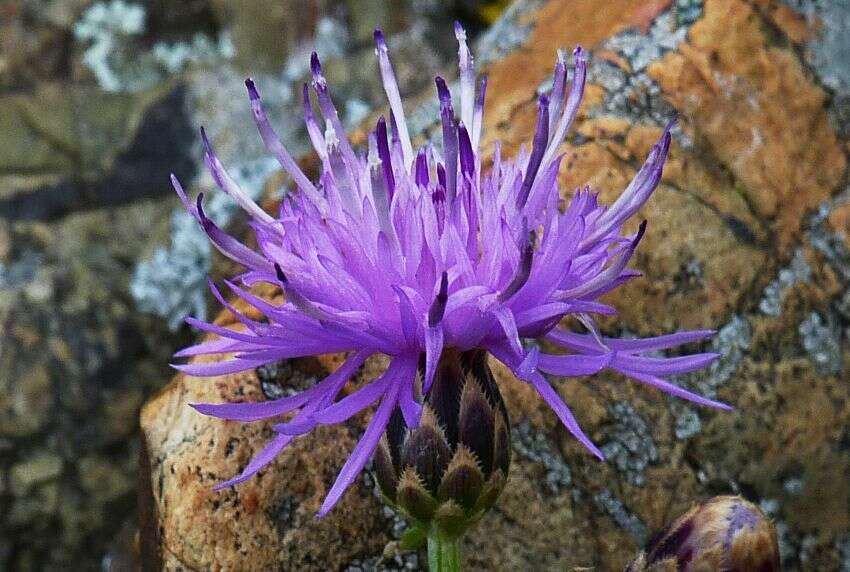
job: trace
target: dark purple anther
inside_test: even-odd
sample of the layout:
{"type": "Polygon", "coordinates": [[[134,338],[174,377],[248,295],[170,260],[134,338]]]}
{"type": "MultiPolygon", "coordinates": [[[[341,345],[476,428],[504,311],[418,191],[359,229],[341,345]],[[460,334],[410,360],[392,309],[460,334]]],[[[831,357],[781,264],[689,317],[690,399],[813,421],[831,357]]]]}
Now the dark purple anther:
{"type": "MultiPolygon", "coordinates": [[[[504,302],[509,299],[524,286],[530,276],[532,266],[534,249],[536,241],[536,232],[532,230],[528,234],[527,242],[524,246],[517,273],[509,284],[498,296],[499,301],[504,302]]],[[[523,226],[528,229],[528,222],[524,219],[523,226]]]]}
{"type": "Polygon", "coordinates": [[[436,297],[429,310],[428,317],[428,323],[429,327],[435,327],[442,319],[445,311],[447,300],[447,289],[448,283],[447,272],[443,271],[441,278],[440,289],[436,297]]]}
{"type": "Polygon", "coordinates": [[[382,163],[383,171],[387,187],[387,199],[391,202],[394,193],[395,185],[395,178],[393,172],[390,153],[387,136],[386,121],[382,115],[378,120],[376,130],[376,134],[378,153],[380,159],[382,163]]]}
{"type": "Polygon", "coordinates": [[[321,65],[318,56],[316,52],[312,52],[310,62],[311,71],[314,76],[319,76],[322,72],[321,65]]]}
{"type": "Polygon", "coordinates": [[[429,170],[427,155],[425,148],[421,148],[417,155],[415,166],[415,180],[417,185],[423,187],[427,187],[430,181],[429,170]]]}
{"type": "Polygon", "coordinates": [[[251,101],[261,99],[258,92],[252,79],[248,77],[245,81],[246,87],[249,93],[249,97],[251,101]]]}
{"type": "Polygon", "coordinates": [[[549,127],[550,132],[553,130],[563,108],[565,93],[567,72],[565,63],[561,52],[559,50],[558,60],[555,66],[553,84],[550,101],[551,102],[549,127]]]}
{"type": "Polygon", "coordinates": [[[544,94],[539,97],[537,123],[533,142],[532,153],[528,164],[520,191],[517,197],[517,206],[522,207],[526,202],[548,144],[549,120],[549,100],[544,94]]]}
{"type": "Polygon", "coordinates": [[[635,237],[632,241],[631,248],[635,249],[642,239],[645,233],[647,226],[648,220],[644,220],[640,223],[638,231],[635,237]]]}
{"type": "Polygon", "coordinates": [[[446,173],[444,165],[442,163],[438,163],[436,167],[437,177],[438,182],[439,186],[445,189],[446,185],[446,173]]]}
{"type": "Polygon", "coordinates": [[[279,264],[275,263],[274,266],[276,276],[281,285],[287,286],[289,282],[283,271],[279,265],[279,264]]]}
{"type": "Polygon", "coordinates": [[[210,221],[206,216],[203,207],[203,203],[204,193],[200,192],[196,200],[196,210],[197,214],[202,226],[206,229],[210,221]]]}
{"type": "Polygon", "coordinates": [[[450,93],[443,78],[437,76],[435,79],[440,103],[443,138],[443,149],[447,178],[445,186],[449,205],[453,204],[456,195],[458,140],[458,135],[450,93]]]}
{"type": "Polygon", "coordinates": [[[392,111],[390,109],[390,128],[391,140],[393,145],[400,144],[400,139],[398,127],[395,117],[392,111]]]}
{"type": "Polygon", "coordinates": [[[475,159],[469,135],[466,127],[461,121],[458,127],[458,131],[461,171],[462,175],[471,177],[474,173],[475,169],[475,159]]]}
{"type": "Polygon", "coordinates": [[[383,34],[381,28],[375,28],[373,36],[378,49],[386,50],[386,42],[383,34]]]}

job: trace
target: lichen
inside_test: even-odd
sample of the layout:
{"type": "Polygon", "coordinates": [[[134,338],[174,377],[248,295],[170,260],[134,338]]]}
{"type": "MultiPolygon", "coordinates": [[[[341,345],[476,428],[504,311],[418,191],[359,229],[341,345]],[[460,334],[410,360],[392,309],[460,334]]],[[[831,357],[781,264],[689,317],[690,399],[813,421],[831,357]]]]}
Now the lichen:
{"type": "Polygon", "coordinates": [[[808,356],[815,366],[816,370],[822,375],[830,375],[838,373],[841,369],[842,363],[842,355],[840,342],[841,332],[832,314],[825,318],[817,312],[810,312],[798,326],[798,332],[800,336],[802,345],[808,356]]]}
{"type": "Polygon", "coordinates": [[[555,451],[556,450],[544,434],[534,430],[529,421],[523,420],[512,429],[512,438],[513,450],[521,456],[533,462],[541,464],[546,470],[544,480],[548,489],[554,494],[561,492],[572,483],[571,471],[568,465],[555,451]]]}
{"type": "Polygon", "coordinates": [[[779,316],[782,310],[782,304],[787,291],[797,283],[810,281],[812,274],[811,268],[805,259],[802,248],[797,248],[789,265],[779,271],[777,278],[771,281],[764,290],[762,299],[759,304],[759,309],[763,314],[774,317],[779,316]]]}
{"type": "MultiPolygon", "coordinates": [[[[205,285],[212,263],[212,251],[206,236],[189,214],[179,210],[172,215],[172,234],[170,247],[159,247],[151,258],[140,262],[135,269],[130,286],[130,292],[139,310],[166,318],[170,329],[177,330],[186,315],[190,315],[204,319],[206,315],[205,285]]],[[[256,199],[262,193],[263,184],[269,175],[277,169],[277,163],[272,159],[261,159],[234,169],[233,176],[246,192],[256,199]]],[[[237,210],[237,206],[223,193],[212,194],[207,204],[208,215],[216,224],[225,225],[237,210]]]]}
{"type": "Polygon", "coordinates": [[[606,457],[617,469],[625,475],[626,482],[636,486],[642,486],[645,482],[644,471],[649,464],[658,460],[658,452],[652,437],[652,432],[644,419],[639,416],[632,405],[626,401],[619,401],[610,406],[611,414],[616,420],[616,424],[607,436],[607,441],[600,447],[606,457]]]}
{"type": "Polygon", "coordinates": [[[647,527],[637,516],[630,512],[620,500],[613,495],[610,490],[605,489],[593,497],[594,501],[599,508],[607,513],[615,522],[619,526],[625,530],[641,545],[645,543],[648,537],[648,531],[647,527]]]}
{"type": "Polygon", "coordinates": [[[145,6],[118,0],[99,2],[86,9],[73,27],[76,40],[87,45],[82,59],[83,63],[94,75],[100,87],[106,92],[133,92],[142,91],[162,81],[166,75],[180,73],[187,65],[231,59],[233,55],[233,46],[228,35],[224,32],[215,41],[203,34],[197,33],[190,42],[180,41],[175,43],[157,42],[150,51],[143,49],[142,38],[146,30],[145,23],[146,15],[145,6]]]}

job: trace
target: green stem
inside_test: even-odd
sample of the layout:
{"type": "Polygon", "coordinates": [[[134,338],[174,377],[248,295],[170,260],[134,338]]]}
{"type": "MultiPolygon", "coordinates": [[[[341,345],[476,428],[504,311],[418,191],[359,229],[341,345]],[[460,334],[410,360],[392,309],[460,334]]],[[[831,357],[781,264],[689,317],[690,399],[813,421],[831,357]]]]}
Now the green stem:
{"type": "Polygon", "coordinates": [[[428,536],[427,544],[429,568],[429,572],[460,572],[461,568],[460,537],[450,538],[433,530],[428,536]]]}

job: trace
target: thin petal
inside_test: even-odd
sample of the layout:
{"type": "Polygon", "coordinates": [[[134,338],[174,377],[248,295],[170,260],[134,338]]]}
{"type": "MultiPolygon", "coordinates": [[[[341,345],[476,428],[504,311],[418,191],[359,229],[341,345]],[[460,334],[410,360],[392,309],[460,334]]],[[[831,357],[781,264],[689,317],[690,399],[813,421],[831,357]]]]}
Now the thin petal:
{"type": "Polygon", "coordinates": [[[601,460],[605,459],[604,455],[599,449],[587,436],[581,429],[579,425],[571,411],[554,389],[541,374],[538,373],[531,378],[532,384],[544,400],[553,410],[561,421],[574,436],[588,449],[597,457],[601,460]]]}
{"type": "Polygon", "coordinates": [[[240,483],[250,478],[272,461],[280,451],[290,443],[293,437],[288,435],[277,435],[263,450],[252,458],[241,474],[227,481],[217,484],[213,489],[217,491],[240,483]]]}
{"type": "Polygon", "coordinates": [[[726,410],[732,410],[733,408],[727,404],[709,399],[701,396],[655,376],[634,371],[624,370],[620,370],[623,374],[640,382],[651,386],[661,390],[671,395],[705,406],[726,410]]]}
{"type": "Polygon", "coordinates": [[[331,489],[325,499],[318,513],[319,518],[325,516],[335,505],[363,468],[368,461],[377,445],[389,421],[390,416],[396,405],[399,388],[399,384],[390,384],[389,389],[384,396],[380,405],[366,429],[363,436],[357,444],[341,470],[331,489]]]}

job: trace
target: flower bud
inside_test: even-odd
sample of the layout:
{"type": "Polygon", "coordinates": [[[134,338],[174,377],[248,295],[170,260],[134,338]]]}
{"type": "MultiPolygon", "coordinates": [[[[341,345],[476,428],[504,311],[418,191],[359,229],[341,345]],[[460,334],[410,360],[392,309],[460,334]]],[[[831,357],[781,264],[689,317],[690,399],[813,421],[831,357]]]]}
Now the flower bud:
{"type": "Polygon", "coordinates": [[[626,572],[688,572],[721,570],[738,571],[771,572],[781,570],[776,530],[773,525],[758,507],[738,496],[718,496],[692,508],[655,536],[640,555],[627,566],[626,572]]]}
{"type": "Polygon", "coordinates": [[[483,351],[459,352],[446,349],[438,363],[433,384],[424,401],[420,424],[412,429],[406,428],[400,410],[396,410],[375,455],[375,474],[382,492],[389,503],[413,521],[412,535],[422,539],[434,526],[439,533],[448,537],[457,537],[478,520],[495,502],[505,485],[510,463],[510,430],[507,412],[483,351]]]}

